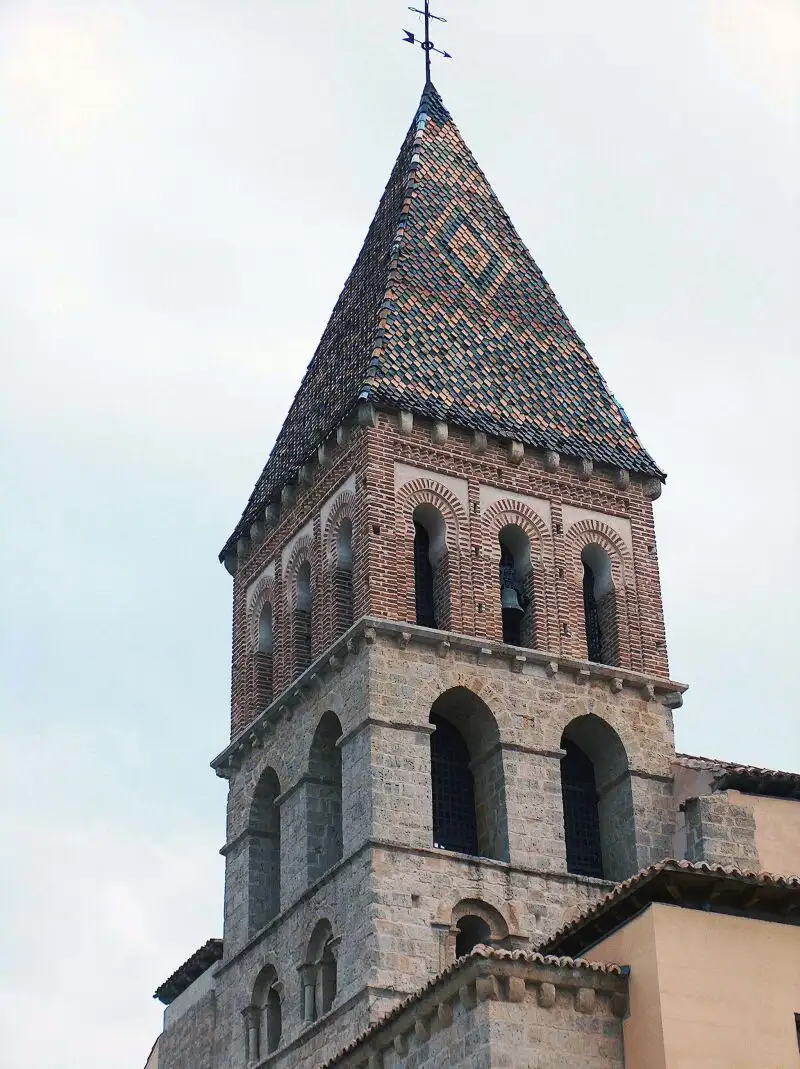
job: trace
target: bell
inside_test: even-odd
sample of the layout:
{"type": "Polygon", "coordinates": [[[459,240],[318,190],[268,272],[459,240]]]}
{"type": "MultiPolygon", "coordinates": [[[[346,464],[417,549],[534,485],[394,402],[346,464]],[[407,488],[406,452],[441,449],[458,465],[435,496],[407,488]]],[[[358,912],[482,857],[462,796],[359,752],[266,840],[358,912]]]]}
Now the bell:
{"type": "Polygon", "coordinates": [[[513,610],[522,614],[523,610],[520,604],[517,591],[512,587],[508,586],[504,586],[501,591],[501,608],[505,610],[513,610]]]}

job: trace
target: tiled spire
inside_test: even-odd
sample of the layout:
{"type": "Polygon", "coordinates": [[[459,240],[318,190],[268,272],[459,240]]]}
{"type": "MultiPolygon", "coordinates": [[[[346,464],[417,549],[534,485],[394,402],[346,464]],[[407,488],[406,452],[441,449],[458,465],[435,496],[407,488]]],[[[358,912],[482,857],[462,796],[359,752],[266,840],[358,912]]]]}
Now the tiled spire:
{"type": "Polygon", "coordinates": [[[662,474],[643,446],[471,154],[433,84],[427,85],[357,260],[341,294],[241,520],[226,549],[361,401],[402,409],[533,446],[652,476],[662,474]]]}

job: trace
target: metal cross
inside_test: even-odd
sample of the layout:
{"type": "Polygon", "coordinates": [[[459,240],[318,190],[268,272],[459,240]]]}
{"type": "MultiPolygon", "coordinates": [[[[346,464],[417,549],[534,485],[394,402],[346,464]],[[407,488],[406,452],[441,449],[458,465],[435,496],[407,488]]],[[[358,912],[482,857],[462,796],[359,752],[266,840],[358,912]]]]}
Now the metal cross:
{"type": "Polygon", "coordinates": [[[426,78],[426,85],[431,82],[431,53],[436,52],[446,59],[453,58],[451,54],[436,47],[430,37],[430,23],[432,19],[443,23],[447,20],[430,12],[429,0],[424,0],[424,9],[421,10],[415,7],[409,7],[409,10],[423,17],[424,21],[424,40],[420,40],[412,31],[404,30],[405,36],[404,43],[419,44],[425,54],[426,78]]]}

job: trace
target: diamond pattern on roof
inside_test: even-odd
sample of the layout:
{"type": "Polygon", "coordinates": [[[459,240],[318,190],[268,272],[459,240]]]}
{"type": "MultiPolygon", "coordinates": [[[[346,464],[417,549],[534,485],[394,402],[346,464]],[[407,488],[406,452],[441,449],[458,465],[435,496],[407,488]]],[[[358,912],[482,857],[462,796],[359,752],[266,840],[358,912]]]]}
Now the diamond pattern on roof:
{"type": "Polygon", "coordinates": [[[467,147],[434,86],[427,86],[355,265],[345,285],[245,511],[223,555],[321,444],[362,399],[383,407],[400,408],[503,438],[651,476],[664,476],[643,446],[467,147]]]}

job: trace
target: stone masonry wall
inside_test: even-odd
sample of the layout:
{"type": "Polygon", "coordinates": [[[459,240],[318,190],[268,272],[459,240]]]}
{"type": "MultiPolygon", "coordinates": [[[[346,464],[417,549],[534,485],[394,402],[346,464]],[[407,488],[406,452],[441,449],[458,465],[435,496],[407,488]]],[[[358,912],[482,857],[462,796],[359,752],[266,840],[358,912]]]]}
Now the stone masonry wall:
{"type": "Polygon", "coordinates": [[[686,800],[684,806],[687,840],[686,859],[690,861],[701,861],[735,867],[745,872],[759,870],[759,858],[755,840],[756,824],[752,809],[738,802],[734,803],[729,800],[725,791],[686,800]]]}
{"type": "Polygon", "coordinates": [[[189,1008],[171,1027],[166,1029],[159,1042],[158,1064],[166,1069],[215,1069],[218,1065],[215,1055],[217,1036],[217,1009],[215,995],[213,990],[189,1008]]]}
{"type": "Polygon", "coordinates": [[[453,960],[455,913],[482,911],[493,920],[493,942],[500,947],[530,946],[608,891],[609,883],[567,873],[560,784],[560,741],[565,727],[579,717],[595,718],[617,736],[625,755],[633,818],[619,833],[627,836],[628,874],[669,854],[674,829],[670,769],[674,753],[670,710],[664,705],[670,685],[649,683],[646,677],[563,658],[550,660],[482,639],[471,639],[390,622],[360,621],[216,762],[230,781],[226,853],[225,956],[217,974],[219,1066],[243,1069],[245,1055],[243,1010],[249,1005],[258,973],[267,965],[275,967],[282,995],[283,1034],[281,1047],[264,1065],[311,1067],[334,1053],[386,1009],[421,986],[453,960]],[[505,860],[475,858],[432,847],[429,713],[434,702],[445,693],[467,702],[460,722],[458,707],[448,707],[478,762],[497,764],[504,793],[493,815],[505,823],[505,860]],[[312,739],[325,713],[336,714],[343,730],[337,745],[342,761],[342,860],[308,886],[308,793],[312,739]],[[258,933],[249,931],[247,830],[256,789],[268,769],[277,775],[281,850],[280,913],[258,933]],[[331,1011],[322,1022],[304,1023],[301,972],[312,933],[320,920],[328,921],[337,940],[338,992],[331,1011]],[[472,702],[481,703],[481,718],[472,723],[472,702]]]}

